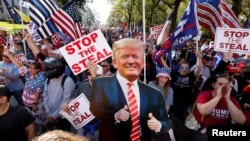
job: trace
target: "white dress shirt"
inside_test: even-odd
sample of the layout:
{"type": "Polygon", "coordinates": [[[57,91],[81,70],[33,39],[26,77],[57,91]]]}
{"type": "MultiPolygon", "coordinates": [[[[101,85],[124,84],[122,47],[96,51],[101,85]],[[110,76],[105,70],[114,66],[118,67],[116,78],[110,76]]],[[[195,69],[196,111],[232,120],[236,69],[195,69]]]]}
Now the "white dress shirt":
{"type": "MultiPolygon", "coordinates": [[[[127,102],[128,104],[128,90],[129,86],[127,85],[129,82],[129,81],[120,75],[118,71],[117,70],[117,74],[116,76],[121,87],[127,102]]],[[[133,83],[132,87],[133,93],[134,93],[136,98],[137,104],[139,114],[140,116],[140,96],[138,82],[137,80],[134,81],[129,83],[133,83]]]]}

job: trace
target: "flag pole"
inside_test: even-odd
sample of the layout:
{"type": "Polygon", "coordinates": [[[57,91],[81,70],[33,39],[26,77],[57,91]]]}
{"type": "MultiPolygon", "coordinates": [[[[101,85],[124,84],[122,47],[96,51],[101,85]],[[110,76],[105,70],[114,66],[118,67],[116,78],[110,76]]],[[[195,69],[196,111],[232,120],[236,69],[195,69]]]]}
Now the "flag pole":
{"type": "MultiPolygon", "coordinates": [[[[22,14],[20,15],[21,19],[22,29],[22,33],[24,33],[24,26],[23,19],[23,15],[22,14]]],[[[24,51],[26,58],[27,56],[27,50],[26,45],[24,40],[23,43],[24,51]]],[[[21,13],[23,13],[21,4],[20,3],[24,2],[21,0],[19,2],[19,6],[21,13]]]]}
{"type": "MultiPolygon", "coordinates": [[[[145,26],[146,26],[145,11],[145,0],[142,0],[143,5],[142,3],[143,7],[143,41],[146,46],[146,30],[145,26]]],[[[144,70],[143,68],[144,72],[144,80],[143,78],[145,85],[146,83],[146,48],[144,51],[144,70]]]]}
{"type": "Polygon", "coordinates": [[[10,14],[6,5],[4,1],[2,1],[2,6],[3,4],[10,18],[11,22],[12,23],[14,28],[15,28],[15,25],[13,20],[10,14]]]}

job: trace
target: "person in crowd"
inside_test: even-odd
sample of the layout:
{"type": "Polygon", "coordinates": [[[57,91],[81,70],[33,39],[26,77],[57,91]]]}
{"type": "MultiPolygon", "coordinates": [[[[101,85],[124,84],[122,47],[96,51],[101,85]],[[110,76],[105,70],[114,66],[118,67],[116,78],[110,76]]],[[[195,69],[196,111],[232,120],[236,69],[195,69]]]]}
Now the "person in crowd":
{"type": "Polygon", "coordinates": [[[50,129],[58,129],[65,130],[69,131],[71,126],[69,122],[59,114],[60,111],[64,103],[67,103],[74,95],[76,85],[72,79],[64,74],[65,66],[64,62],[59,58],[47,58],[44,62],[46,73],[48,78],[46,80],[43,94],[44,100],[44,104],[45,110],[48,116],[47,118],[49,123],[48,122],[47,127],[50,129]]]}
{"type": "MultiPolygon", "coordinates": [[[[209,78],[211,74],[210,70],[208,66],[210,63],[212,59],[211,57],[207,55],[203,55],[201,61],[202,65],[200,73],[204,78],[205,76],[205,79],[209,78]]],[[[191,69],[192,72],[196,66],[195,64],[191,69]]]]}
{"type": "Polygon", "coordinates": [[[14,65],[6,53],[7,51],[3,54],[3,61],[0,62],[0,76],[2,76],[2,78],[10,92],[10,94],[14,96],[19,105],[24,105],[22,100],[22,96],[24,85],[20,78],[19,72],[18,68],[14,65]]]}
{"type": "Polygon", "coordinates": [[[107,60],[102,60],[104,61],[100,62],[100,66],[102,67],[103,71],[103,76],[110,76],[114,75],[110,70],[111,66],[111,62],[110,64],[109,60],[105,59],[107,60]]]}
{"type": "Polygon", "coordinates": [[[234,76],[238,83],[238,94],[242,94],[241,93],[245,86],[249,85],[250,84],[249,77],[247,77],[245,71],[246,73],[247,66],[246,64],[242,62],[238,62],[236,65],[237,70],[238,68],[239,73],[234,76]]]}
{"type": "Polygon", "coordinates": [[[237,64],[241,62],[242,63],[246,64],[246,65],[250,63],[250,54],[248,53],[246,54],[242,57],[240,57],[235,60],[235,64],[237,64]]]}
{"type": "Polygon", "coordinates": [[[8,88],[4,85],[0,85],[0,140],[3,141],[31,141],[32,139],[35,135],[34,120],[35,120],[31,113],[26,109],[22,106],[17,105],[12,107],[9,103],[10,96],[8,88]]]}
{"type": "Polygon", "coordinates": [[[77,135],[66,131],[58,130],[52,130],[54,131],[49,131],[33,139],[33,141],[89,141],[88,139],[82,136],[77,135]]]}
{"type": "Polygon", "coordinates": [[[199,95],[196,101],[197,105],[196,104],[197,108],[194,111],[194,115],[197,120],[200,124],[204,125],[204,126],[206,130],[208,126],[213,125],[225,125],[231,123],[230,118],[234,123],[243,124],[246,120],[246,118],[243,113],[238,102],[234,97],[230,96],[231,91],[232,87],[229,86],[229,77],[228,73],[224,73],[222,74],[216,74],[212,77],[210,78],[211,80],[211,90],[202,91],[199,95]]]}
{"type": "Polygon", "coordinates": [[[240,100],[240,104],[243,111],[250,111],[250,84],[246,86],[245,86],[243,90],[242,91],[242,95],[240,100]]]}
{"type": "MultiPolygon", "coordinates": [[[[177,72],[172,70],[170,75],[172,80],[171,83],[171,87],[173,88],[174,94],[174,98],[173,106],[171,106],[170,111],[170,113],[172,113],[184,123],[186,115],[187,115],[188,111],[188,107],[193,105],[196,97],[195,93],[193,93],[194,83],[197,77],[200,76],[200,72],[203,65],[201,61],[202,56],[200,51],[196,53],[197,59],[196,66],[194,70],[195,71],[190,72],[189,65],[187,62],[184,62],[180,63],[180,66],[178,71],[177,72]]],[[[164,67],[168,68],[170,71],[171,69],[165,62],[161,56],[161,61],[164,67]]]]}
{"type": "Polygon", "coordinates": [[[151,141],[151,135],[159,132],[163,133],[168,131],[171,127],[167,112],[166,112],[164,99],[160,92],[137,80],[143,68],[143,54],[145,46],[141,41],[134,39],[129,39],[125,38],[115,42],[113,45],[113,53],[112,58],[114,67],[117,69],[117,73],[112,77],[102,77],[94,79],[91,92],[90,101],[90,110],[95,117],[101,121],[100,127],[99,138],[100,141],[131,141],[151,141]]]}
{"type": "Polygon", "coordinates": [[[170,74],[167,69],[163,67],[164,68],[158,68],[157,70],[158,72],[156,76],[156,80],[155,81],[151,81],[147,84],[150,86],[151,86],[156,89],[160,91],[161,91],[161,92],[163,96],[164,97],[166,110],[169,111],[171,105],[172,107],[173,103],[173,94],[174,94],[173,90],[170,85],[170,83],[171,79],[170,74]]]}
{"type": "MultiPolygon", "coordinates": [[[[102,76],[102,72],[105,72],[101,70],[98,70],[104,68],[102,67],[98,67],[97,64],[96,64],[91,61],[90,60],[87,64],[88,69],[86,72],[87,78],[84,82],[79,84],[77,88],[75,93],[75,97],[76,97],[83,93],[89,101],[91,92],[92,84],[94,78],[102,76]]],[[[100,121],[95,118],[96,119],[94,119],[82,128],[78,130],[77,129],[77,134],[80,135],[82,135],[89,139],[91,140],[89,141],[98,141],[98,134],[99,129],[100,121]]],[[[66,111],[70,111],[68,110],[66,109],[66,111]]]]}
{"type": "Polygon", "coordinates": [[[41,71],[41,64],[38,62],[34,62],[29,64],[28,68],[22,64],[22,63],[15,59],[14,55],[9,52],[6,52],[6,54],[9,58],[15,65],[15,66],[19,68],[19,72],[20,76],[24,76],[24,77],[26,81],[23,91],[22,96],[22,98],[24,105],[34,112],[37,111],[38,107],[37,106],[39,102],[42,102],[42,95],[44,88],[46,77],[44,73],[44,72],[41,71]]]}
{"type": "Polygon", "coordinates": [[[23,64],[26,65],[28,64],[28,60],[26,56],[24,51],[22,39],[20,38],[15,38],[14,41],[14,46],[13,50],[11,49],[9,50],[13,51],[14,55],[16,59],[17,60],[23,64]]]}

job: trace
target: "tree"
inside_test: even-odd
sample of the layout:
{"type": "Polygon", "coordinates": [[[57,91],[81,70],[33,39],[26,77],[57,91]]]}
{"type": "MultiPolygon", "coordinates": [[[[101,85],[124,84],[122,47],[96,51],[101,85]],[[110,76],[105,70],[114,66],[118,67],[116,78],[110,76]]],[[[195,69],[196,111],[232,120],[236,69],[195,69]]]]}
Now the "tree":
{"type": "MultiPolygon", "coordinates": [[[[87,2],[93,2],[93,0],[77,0],[78,2],[79,7],[82,8],[83,8],[83,7],[86,3],[87,2]]],[[[56,0],[56,2],[60,5],[64,5],[64,4],[69,2],[70,1],[72,0],[56,0]]]]}

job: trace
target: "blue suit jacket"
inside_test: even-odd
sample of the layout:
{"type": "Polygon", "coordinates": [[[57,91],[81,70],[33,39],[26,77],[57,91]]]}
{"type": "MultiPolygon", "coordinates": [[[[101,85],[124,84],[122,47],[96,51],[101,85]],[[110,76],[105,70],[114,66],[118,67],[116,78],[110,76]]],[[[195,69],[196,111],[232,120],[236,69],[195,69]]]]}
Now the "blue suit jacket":
{"type": "MultiPolygon", "coordinates": [[[[112,77],[108,77],[98,78],[93,81],[90,100],[90,109],[92,113],[95,117],[101,121],[99,136],[99,141],[130,141],[130,135],[132,124],[131,119],[125,122],[115,123],[114,114],[124,107],[124,105],[128,105],[120,85],[115,75],[112,77]]],[[[147,125],[148,118],[148,114],[151,113],[160,121],[162,125],[161,132],[167,132],[171,128],[169,119],[165,107],[165,103],[163,97],[159,91],[149,86],[142,83],[142,82],[138,81],[138,83],[140,94],[140,114],[141,136],[141,141],[151,141],[151,136],[154,132],[149,129],[147,125]]]]}

